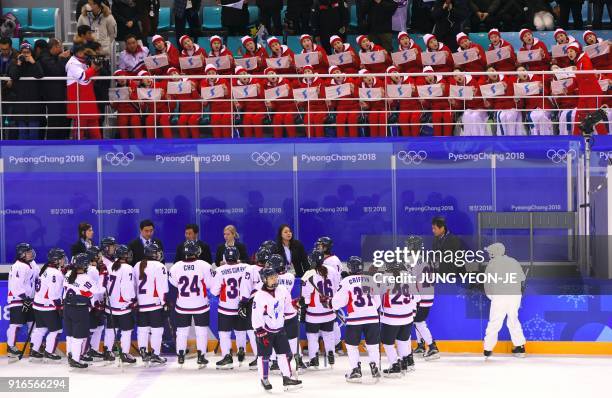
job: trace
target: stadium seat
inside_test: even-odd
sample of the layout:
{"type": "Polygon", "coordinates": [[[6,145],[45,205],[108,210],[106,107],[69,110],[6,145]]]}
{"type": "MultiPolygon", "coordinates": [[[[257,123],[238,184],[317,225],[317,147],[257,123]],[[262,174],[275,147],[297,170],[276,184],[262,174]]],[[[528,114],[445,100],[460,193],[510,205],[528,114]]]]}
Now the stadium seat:
{"type": "Polygon", "coordinates": [[[171,16],[171,11],[170,7],[161,7],[160,10],[159,17],[158,30],[161,31],[165,31],[170,30],[173,26],[173,22],[171,16]]]}
{"type": "Polygon", "coordinates": [[[209,30],[218,30],[222,29],[221,20],[221,6],[207,6],[203,8],[203,28],[209,30]]]}
{"type": "Polygon", "coordinates": [[[31,44],[32,48],[34,46],[36,41],[39,40],[44,40],[48,42],[50,38],[46,37],[25,37],[24,36],[23,41],[26,41],[31,44]]]}
{"type": "Polygon", "coordinates": [[[241,38],[242,37],[236,36],[230,36],[226,38],[226,45],[229,50],[236,56],[237,54],[237,50],[242,47],[241,38]]]}
{"type": "Polygon", "coordinates": [[[248,6],[249,16],[249,26],[257,26],[259,22],[260,16],[258,7],[254,5],[250,5],[248,6]]]}
{"type": "Polygon", "coordinates": [[[29,29],[33,31],[55,31],[55,17],[58,10],[57,8],[31,8],[31,23],[29,29]]]}
{"type": "Polygon", "coordinates": [[[480,44],[485,50],[487,49],[490,42],[489,43],[488,35],[485,31],[481,33],[470,33],[469,36],[471,41],[475,43],[480,44]]]}
{"type": "Polygon", "coordinates": [[[299,40],[299,36],[287,36],[287,40],[286,45],[295,53],[301,53],[302,49],[302,47],[299,40]]]}
{"type": "Polygon", "coordinates": [[[20,42],[19,38],[11,38],[12,43],[12,47],[17,50],[19,50],[20,42]]]}
{"type": "Polygon", "coordinates": [[[357,12],[355,3],[350,6],[350,10],[349,27],[352,29],[357,29],[358,25],[357,12]]]}
{"type": "Polygon", "coordinates": [[[208,37],[199,37],[197,41],[197,44],[206,52],[208,52],[210,48],[210,44],[209,39],[208,37]]]}
{"type": "Polygon", "coordinates": [[[16,16],[22,29],[28,29],[29,27],[29,9],[27,8],[3,8],[2,14],[5,15],[3,14],[11,13],[16,16]]]}

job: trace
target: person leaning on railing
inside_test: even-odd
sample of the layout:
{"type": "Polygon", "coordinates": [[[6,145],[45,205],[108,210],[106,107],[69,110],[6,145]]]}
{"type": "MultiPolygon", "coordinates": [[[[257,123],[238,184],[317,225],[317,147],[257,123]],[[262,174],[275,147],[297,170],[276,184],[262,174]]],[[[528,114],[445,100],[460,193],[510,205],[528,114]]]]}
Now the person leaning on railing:
{"type": "MultiPolygon", "coordinates": [[[[46,139],[67,139],[69,136],[70,121],[66,118],[66,84],[65,80],[48,80],[44,79],[42,83],[42,98],[47,111],[47,130],[46,139]]],[[[58,39],[53,38],[49,40],[47,49],[42,52],[39,60],[45,77],[66,77],[66,64],[71,55],[69,50],[64,50],[62,44],[58,39]]]]}
{"type": "Polygon", "coordinates": [[[97,106],[94,88],[94,82],[91,78],[98,75],[100,68],[100,64],[92,61],[90,57],[95,54],[91,49],[87,49],[83,46],[76,46],[73,50],[73,55],[69,60],[66,66],[67,78],[67,116],[73,121],[73,138],[85,138],[100,139],[101,135],[99,121],[100,114],[97,106]]]}

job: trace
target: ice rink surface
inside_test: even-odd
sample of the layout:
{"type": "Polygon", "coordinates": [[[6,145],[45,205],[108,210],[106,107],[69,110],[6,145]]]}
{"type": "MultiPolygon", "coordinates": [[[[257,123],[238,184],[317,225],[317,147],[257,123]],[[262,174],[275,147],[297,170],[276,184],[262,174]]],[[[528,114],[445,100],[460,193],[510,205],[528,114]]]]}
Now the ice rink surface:
{"type": "MultiPolygon", "coordinates": [[[[299,377],[303,380],[303,388],[287,392],[283,391],[281,375],[271,375],[272,392],[264,392],[259,383],[257,372],[248,370],[248,356],[243,367],[232,370],[216,370],[213,363],[221,358],[210,356],[209,368],[197,370],[195,359],[187,359],[183,368],[179,368],[175,357],[171,357],[165,366],[145,368],[140,362],[121,369],[117,366],[106,366],[96,365],[85,370],[69,370],[67,363],[57,364],[30,363],[25,357],[21,362],[8,364],[7,358],[0,358],[0,376],[68,376],[70,380],[70,393],[51,396],[89,398],[99,397],[108,398],[118,397],[125,398],[152,397],[176,398],[187,397],[220,398],[242,398],[285,395],[306,397],[353,398],[389,398],[393,396],[427,398],[488,397],[528,397],[581,398],[609,396],[612,373],[612,357],[528,356],[522,359],[506,355],[498,355],[487,361],[480,356],[443,354],[440,359],[428,362],[417,358],[416,370],[399,379],[383,378],[373,385],[366,357],[362,357],[363,384],[348,384],[343,377],[348,368],[347,357],[339,357],[333,369],[301,372],[299,377]]],[[[44,393],[1,393],[2,397],[41,397],[44,393]]]]}

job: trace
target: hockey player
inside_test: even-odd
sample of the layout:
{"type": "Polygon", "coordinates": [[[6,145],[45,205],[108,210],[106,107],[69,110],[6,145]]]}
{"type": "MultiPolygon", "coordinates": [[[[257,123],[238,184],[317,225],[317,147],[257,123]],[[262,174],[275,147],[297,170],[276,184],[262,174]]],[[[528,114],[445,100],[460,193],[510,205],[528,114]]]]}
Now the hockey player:
{"type": "Polygon", "coordinates": [[[485,274],[497,276],[496,280],[508,280],[506,275],[514,275],[515,283],[485,283],[485,293],[491,301],[489,319],[484,338],[484,358],[490,357],[497,342],[498,335],[505,318],[513,345],[512,353],[516,356],[525,357],[525,339],[518,316],[518,311],[521,305],[522,293],[522,283],[526,278],[521,266],[516,259],[505,255],[505,246],[501,243],[497,242],[485,248],[490,258],[489,262],[485,270],[485,274]]]}
{"type": "Polygon", "coordinates": [[[231,350],[231,331],[235,332],[237,346],[245,351],[246,343],[246,331],[249,329],[246,321],[238,316],[238,311],[240,299],[240,281],[248,265],[239,262],[239,254],[238,249],[234,246],[226,246],[224,253],[225,264],[217,268],[211,291],[211,294],[219,297],[218,312],[218,329],[221,351],[223,358],[215,364],[218,369],[233,369],[233,360],[231,350]]]}
{"type": "Polygon", "coordinates": [[[326,100],[328,108],[335,112],[337,133],[337,137],[358,137],[358,132],[359,106],[359,102],[357,98],[357,87],[353,79],[346,77],[339,66],[333,65],[329,67],[329,73],[334,75],[330,80],[328,86],[339,86],[345,84],[349,84],[350,92],[334,100],[326,100]]]}
{"type": "Polygon", "coordinates": [[[501,37],[499,30],[494,28],[488,32],[488,37],[490,41],[490,44],[488,48],[489,51],[494,50],[498,50],[504,47],[508,47],[510,58],[505,58],[492,64],[496,70],[501,71],[514,71],[516,67],[516,54],[514,49],[512,45],[501,37]]]}
{"type": "Polygon", "coordinates": [[[166,363],[166,358],[160,357],[165,313],[167,312],[166,295],[168,291],[168,273],[163,262],[163,252],[157,244],[153,243],[144,247],[144,259],[133,266],[133,276],[136,286],[136,297],[138,305],[137,322],[137,337],[140,356],[145,363],[162,364],[166,363]],[[152,352],[147,352],[150,343],[152,352]]]}
{"type": "Polygon", "coordinates": [[[446,55],[445,63],[437,65],[429,65],[436,72],[450,72],[453,70],[454,64],[450,48],[443,43],[438,41],[437,37],[432,34],[426,34],[422,37],[425,44],[425,48],[424,52],[444,52],[446,55]]]}
{"type": "Polygon", "coordinates": [[[90,263],[86,273],[93,283],[92,293],[93,292],[89,323],[90,329],[90,335],[86,343],[86,351],[82,358],[85,361],[99,360],[103,359],[103,354],[99,352],[103,329],[104,329],[104,296],[103,277],[100,272],[100,268],[102,265],[102,256],[101,249],[97,246],[91,246],[85,251],[89,257],[90,263]]]}
{"type": "Polygon", "coordinates": [[[67,343],[68,362],[70,367],[79,368],[87,368],[88,364],[81,361],[81,354],[84,347],[85,341],[89,336],[89,310],[92,304],[91,300],[93,296],[93,282],[87,275],[87,270],[90,263],[89,256],[85,253],[80,253],[73,257],[68,274],[64,283],[64,325],[67,343]]]}
{"type": "Polygon", "coordinates": [[[519,51],[520,52],[534,50],[539,50],[541,59],[536,61],[526,62],[525,65],[529,71],[542,71],[549,70],[551,58],[547,48],[545,44],[537,38],[534,37],[532,31],[529,29],[522,29],[519,33],[520,40],[523,44],[519,51]]]}
{"type": "Polygon", "coordinates": [[[318,55],[318,64],[312,66],[314,72],[321,74],[326,74],[329,66],[327,55],[323,47],[318,45],[313,42],[313,38],[308,34],[302,34],[299,39],[302,49],[303,54],[307,53],[316,52],[318,55]]]}
{"type": "MultiPolygon", "coordinates": [[[[342,263],[338,257],[332,252],[333,245],[333,241],[330,237],[324,236],[317,239],[315,243],[315,249],[323,254],[323,261],[322,265],[332,272],[336,274],[338,282],[341,280],[342,268],[342,263]]],[[[338,322],[334,321],[334,342],[336,354],[343,355],[344,353],[342,345],[341,332],[338,322]]]]}
{"type": "Polygon", "coordinates": [[[48,261],[40,270],[39,278],[35,285],[35,294],[33,304],[35,320],[36,324],[31,336],[32,345],[30,353],[30,357],[48,360],[52,362],[57,362],[61,360],[61,357],[55,354],[58,342],[57,337],[62,331],[62,318],[61,318],[64,276],[60,270],[66,265],[66,256],[64,250],[57,248],[52,248],[49,252],[47,257],[48,261]],[[42,342],[46,334],[45,347],[45,353],[41,352],[42,342]]]}
{"type": "Polygon", "coordinates": [[[39,273],[39,269],[35,262],[36,253],[32,247],[27,243],[19,243],[16,247],[16,261],[11,267],[8,278],[8,290],[7,307],[9,310],[9,326],[7,330],[7,349],[9,357],[15,357],[19,356],[21,352],[16,346],[16,335],[18,330],[27,323],[29,328],[33,326],[34,314],[31,310],[35,284],[39,273]]]}
{"type": "Polygon", "coordinates": [[[115,260],[115,252],[117,245],[115,238],[110,236],[102,239],[100,244],[102,256],[102,265],[100,269],[100,272],[102,276],[106,275],[109,269],[113,264],[115,260]]]}
{"type": "Polygon", "coordinates": [[[134,320],[132,314],[132,310],[136,307],[135,290],[135,283],[133,279],[133,268],[130,264],[132,260],[132,252],[126,245],[118,245],[115,250],[115,255],[116,259],[109,269],[104,281],[105,290],[107,297],[105,309],[107,316],[107,326],[104,338],[104,360],[111,362],[116,360],[111,351],[115,341],[115,336],[118,331],[121,331],[120,344],[120,361],[123,363],[132,364],[137,361],[129,353],[131,342],[131,336],[134,325],[134,320]]]}
{"type": "Polygon", "coordinates": [[[350,274],[342,279],[340,286],[331,301],[334,311],[347,307],[347,323],[345,335],[345,339],[351,371],[345,378],[350,382],[361,380],[362,375],[359,357],[359,344],[363,334],[365,338],[372,378],[381,378],[379,358],[380,354],[379,347],[380,341],[379,312],[380,304],[380,297],[373,292],[374,283],[371,276],[363,275],[364,267],[362,259],[356,256],[352,256],[348,259],[347,264],[350,274]]]}
{"type": "Polygon", "coordinates": [[[184,363],[189,332],[192,322],[195,326],[197,357],[197,363],[200,367],[204,367],[209,363],[205,356],[207,351],[209,324],[210,326],[210,309],[207,289],[212,288],[214,281],[214,273],[210,264],[205,261],[199,259],[201,248],[193,241],[187,241],[183,247],[185,260],[175,263],[172,267],[169,274],[170,283],[178,289],[175,307],[176,347],[179,365],[184,363]]]}
{"type": "Polygon", "coordinates": [[[301,380],[291,379],[291,364],[287,356],[290,352],[289,342],[284,328],[285,322],[285,313],[289,311],[292,306],[291,296],[284,287],[279,286],[277,273],[269,261],[273,259],[283,261],[280,256],[276,255],[271,257],[267,264],[260,272],[260,277],[262,281],[262,288],[254,295],[252,309],[252,322],[257,337],[258,353],[258,372],[264,390],[271,390],[272,386],[269,380],[269,359],[273,349],[276,353],[280,369],[283,376],[283,385],[286,389],[301,385],[301,380]]]}
{"type": "Polygon", "coordinates": [[[217,35],[212,35],[209,40],[211,49],[208,54],[208,57],[218,57],[225,56],[229,57],[229,67],[225,68],[217,68],[217,73],[221,75],[229,75],[233,72],[235,65],[234,57],[231,51],[224,45],[221,37],[217,35]]]}

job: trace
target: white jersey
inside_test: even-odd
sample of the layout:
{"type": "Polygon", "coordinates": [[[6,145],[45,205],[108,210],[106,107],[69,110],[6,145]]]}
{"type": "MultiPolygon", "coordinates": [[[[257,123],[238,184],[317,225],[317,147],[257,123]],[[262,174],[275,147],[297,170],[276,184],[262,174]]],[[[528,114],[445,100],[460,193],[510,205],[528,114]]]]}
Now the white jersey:
{"type": "MultiPolygon", "coordinates": [[[[323,305],[320,299],[320,295],[308,280],[302,280],[302,296],[307,306],[306,315],[306,322],[311,323],[325,323],[336,319],[335,313],[329,304],[323,305]]],[[[326,278],[317,273],[312,278],[313,283],[322,294],[330,298],[334,296],[334,292],[338,291],[340,277],[336,272],[328,269],[328,274],[326,278]]]]}
{"type": "Polygon", "coordinates": [[[420,297],[419,306],[422,307],[430,307],[433,305],[434,297],[434,286],[432,283],[428,283],[428,278],[433,278],[435,274],[434,267],[424,262],[419,262],[413,266],[415,267],[410,267],[410,272],[414,277],[416,282],[415,287],[416,292],[411,292],[420,297]]]}
{"type": "Polygon", "coordinates": [[[90,265],[87,270],[87,275],[92,281],[94,285],[95,291],[93,301],[96,302],[103,302],[104,296],[103,278],[100,275],[100,273],[95,265],[90,265]]]}
{"type": "Polygon", "coordinates": [[[34,298],[34,285],[38,276],[39,269],[33,261],[29,264],[17,260],[11,267],[8,279],[8,290],[7,307],[10,308],[17,306],[21,306],[23,302],[22,295],[24,295],[29,298],[34,298]]]}
{"type": "Polygon", "coordinates": [[[106,290],[108,293],[108,299],[105,312],[110,314],[112,308],[113,315],[123,315],[131,312],[130,306],[135,298],[135,291],[133,277],[133,270],[132,266],[126,263],[122,263],[117,271],[113,271],[112,266],[108,268],[108,273],[104,279],[104,283],[106,290]]]}
{"type": "Polygon", "coordinates": [[[219,313],[227,315],[237,315],[239,304],[241,298],[240,293],[240,286],[241,280],[248,265],[241,263],[235,264],[225,264],[217,268],[211,292],[214,295],[219,297],[218,310],[219,313]]]}
{"type": "Polygon", "coordinates": [[[161,309],[165,303],[165,295],[168,291],[168,273],[164,264],[153,260],[142,260],[133,267],[133,274],[134,286],[138,303],[138,308],[139,312],[146,312],[161,309]],[[141,264],[146,261],[146,266],[143,273],[140,272],[141,264]]]}
{"type": "Polygon", "coordinates": [[[73,283],[69,283],[69,278],[71,271],[66,274],[63,284],[64,290],[64,302],[66,302],[67,298],[75,296],[80,296],[88,299],[88,305],[90,308],[93,304],[92,300],[94,293],[94,288],[92,280],[88,277],[86,273],[78,274],[73,283]]]}
{"type": "Polygon", "coordinates": [[[335,255],[331,255],[331,256],[325,258],[323,262],[323,266],[324,266],[340,275],[342,271],[342,263],[339,258],[335,255]]]}
{"type": "Polygon", "coordinates": [[[240,286],[241,300],[247,300],[253,297],[257,291],[261,289],[262,285],[261,278],[259,272],[263,267],[256,264],[252,264],[247,266],[241,281],[240,286]]]}
{"type": "Polygon", "coordinates": [[[346,306],[347,312],[347,317],[346,319],[347,325],[359,325],[379,322],[379,317],[378,310],[380,306],[380,297],[372,292],[373,281],[371,276],[367,275],[352,275],[344,278],[340,283],[340,288],[335,294],[332,300],[333,309],[338,310],[346,306]]]}
{"type": "Polygon", "coordinates": [[[419,299],[418,294],[416,297],[411,293],[410,284],[406,283],[405,284],[397,283],[395,284],[390,284],[384,287],[384,292],[382,295],[382,306],[381,323],[398,326],[410,324],[413,320],[416,312],[416,305],[419,299]]]}
{"type": "Polygon", "coordinates": [[[289,294],[285,288],[281,286],[277,286],[273,293],[264,289],[257,291],[253,299],[252,312],[252,326],[254,330],[262,328],[272,333],[277,333],[283,329],[285,320],[284,314],[292,307],[291,298],[289,294]]]}
{"type": "MultiPolygon", "coordinates": [[[[286,272],[283,274],[278,274],[278,283],[279,287],[285,287],[291,299],[292,298],[291,294],[295,281],[295,277],[292,273],[286,272]]],[[[285,312],[284,315],[286,320],[294,318],[297,314],[297,310],[292,305],[288,308],[285,308],[285,312]]]]}
{"type": "Polygon", "coordinates": [[[63,295],[64,276],[61,271],[53,267],[47,267],[44,273],[40,276],[36,282],[34,299],[33,304],[33,308],[40,311],[51,311],[56,310],[56,306],[55,301],[62,299],[63,295]]]}
{"type": "Polygon", "coordinates": [[[180,261],[174,264],[170,270],[169,275],[169,282],[178,289],[175,308],[177,313],[186,314],[201,314],[209,311],[209,301],[207,289],[211,289],[214,283],[214,272],[211,265],[205,261],[201,260],[196,260],[192,261],[180,261]]]}

